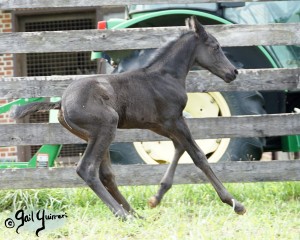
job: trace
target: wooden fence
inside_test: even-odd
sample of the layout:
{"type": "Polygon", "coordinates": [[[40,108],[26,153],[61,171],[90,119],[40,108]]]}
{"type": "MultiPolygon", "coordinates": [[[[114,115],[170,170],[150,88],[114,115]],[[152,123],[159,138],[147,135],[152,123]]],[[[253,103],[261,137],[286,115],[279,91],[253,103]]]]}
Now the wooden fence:
{"type": "MultiPolygon", "coordinates": [[[[156,48],[177,36],[179,36],[185,28],[183,27],[164,27],[160,28],[121,29],[115,30],[93,30],[61,31],[39,32],[26,32],[6,33],[0,35],[0,53],[19,53],[57,52],[71,52],[99,50],[106,51],[112,50],[135,49],[156,48]]],[[[300,31],[298,23],[279,24],[255,25],[223,25],[207,26],[206,29],[216,37],[222,46],[226,47],[239,46],[268,45],[300,45],[300,31]]]]}
{"type": "MultiPolygon", "coordinates": [[[[0,33],[0,53],[70,52],[98,50],[110,50],[155,48],[170,40],[170,36],[178,36],[183,28],[166,27],[160,28],[109,30],[100,31],[94,30],[41,32],[27,33],[23,32],[13,33],[0,33]]],[[[188,123],[194,138],[249,137],[278,136],[300,134],[300,114],[275,114],[271,115],[242,116],[196,119],[188,119],[188,123]]],[[[241,70],[237,80],[228,84],[206,71],[194,71],[189,73],[187,83],[188,92],[218,91],[288,90],[296,90],[300,88],[300,68],[292,69],[253,69],[241,70]]],[[[214,34],[223,46],[285,45],[300,45],[300,23],[290,23],[288,24],[230,25],[207,26],[207,30],[214,34]]],[[[231,162],[212,164],[213,169],[223,182],[273,181],[293,181],[300,180],[300,161],[273,161],[269,162],[231,162]]],[[[77,177],[74,167],[68,168],[34,169],[10,169],[0,170],[0,189],[17,188],[72,187],[84,186],[83,181],[77,177]]],[[[0,125],[0,146],[18,145],[62,144],[82,143],[82,141],[69,133],[58,124],[10,124],[0,125]]],[[[0,98],[19,98],[60,96],[69,83],[75,79],[88,76],[53,76],[49,77],[0,77],[0,98]]],[[[168,0],[144,0],[138,1],[128,0],[68,0],[64,1],[52,0],[29,0],[25,1],[11,0],[2,0],[0,4],[0,9],[5,10],[33,8],[77,7],[133,4],[170,3],[168,0]]],[[[166,169],[166,165],[136,165],[124,166],[114,166],[117,180],[120,185],[139,185],[158,184],[166,169]]],[[[164,140],[166,139],[147,130],[118,130],[115,142],[151,141],[164,140]]],[[[191,164],[180,165],[176,173],[175,183],[197,183],[206,182],[205,176],[191,164]]],[[[217,0],[175,0],[171,3],[182,3],[220,2],[217,0]]],[[[241,0],[222,0],[222,2],[241,2],[241,0]]]]}

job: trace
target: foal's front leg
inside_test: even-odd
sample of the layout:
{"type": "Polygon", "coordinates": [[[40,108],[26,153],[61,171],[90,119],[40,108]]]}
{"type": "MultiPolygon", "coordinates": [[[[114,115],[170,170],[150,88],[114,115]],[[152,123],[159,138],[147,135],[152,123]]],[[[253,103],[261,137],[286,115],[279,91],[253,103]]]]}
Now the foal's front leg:
{"type": "Polygon", "coordinates": [[[172,132],[173,136],[181,143],[184,148],[188,153],[192,159],[195,165],[201,169],[207,177],[215,189],[221,200],[234,208],[234,211],[239,214],[244,214],[246,211],[243,205],[233,198],[232,196],[226,189],[209,166],[206,156],[198,146],[192,137],[190,132],[183,118],[183,116],[175,121],[170,132],[172,132]]]}
{"type": "Polygon", "coordinates": [[[148,202],[150,207],[153,208],[157,206],[161,201],[166,192],[172,187],[173,181],[174,176],[177,165],[180,158],[184,152],[184,149],[175,141],[173,141],[173,142],[175,149],[175,153],[173,159],[160,183],[160,187],[156,195],[152,196],[149,200],[148,202]]]}

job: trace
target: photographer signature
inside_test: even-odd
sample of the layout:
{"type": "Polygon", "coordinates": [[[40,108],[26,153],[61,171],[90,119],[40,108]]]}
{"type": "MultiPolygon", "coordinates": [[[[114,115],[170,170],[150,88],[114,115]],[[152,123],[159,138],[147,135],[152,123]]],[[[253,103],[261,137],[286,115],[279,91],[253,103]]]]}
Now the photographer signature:
{"type": "Polygon", "coordinates": [[[52,222],[56,222],[58,226],[62,223],[64,222],[67,217],[67,213],[59,214],[55,213],[51,213],[45,210],[32,210],[30,211],[21,209],[16,212],[12,218],[7,218],[5,221],[5,226],[8,228],[14,228],[16,225],[16,233],[20,234],[19,233],[19,228],[31,225],[31,229],[32,228],[32,224],[36,229],[35,233],[39,238],[39,233],[47,228],[47,223],[52,222]]]}

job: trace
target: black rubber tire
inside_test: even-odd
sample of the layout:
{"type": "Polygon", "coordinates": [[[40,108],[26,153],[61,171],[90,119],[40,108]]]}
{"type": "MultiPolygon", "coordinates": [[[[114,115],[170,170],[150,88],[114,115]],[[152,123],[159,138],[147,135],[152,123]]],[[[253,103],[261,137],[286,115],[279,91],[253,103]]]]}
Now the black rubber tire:
{"type": "MultiPolygon", "coordinates": [[[[263,152],[263,147],[265,144],[265,138],[234,138],[230,140],[228,148],[219,161],[247,161],[260,160],[261,156],[263,152]]],[[[231,115],[250,115],[265,114],[264,105],[264,100],[262,96],[259,92],[221,92],[222,95],[226,101],[230,109],[231,115]]],[[[110,150],[112,162],[115,164],[140,164],[145,162],[143,160],[136,151],[133,143],[116,143],[111,146],[110,150]]]]}
{"type": "MultiPolygon", "coordinates": [[[[263,148],[265,144],[265,138],[232,138],[226,151],[223,155],[219,161],[247,161],[260,160],[263,152],[263,148]]],[[[258,92],[221,92],[222,95],[226,101],[230,109],[231,115],[251,115],[266,114],[264,107],[264,99],[262,95],[258,92]]]]}
{"type": "Polygon", "coordinates": [[[133,144],[134,143],[112,143],[110,147],[110,157],[113,164],[121,164],[125,165],[132,164],[141,164],[145,163],[138,153],[137,152],[133,144]]]}

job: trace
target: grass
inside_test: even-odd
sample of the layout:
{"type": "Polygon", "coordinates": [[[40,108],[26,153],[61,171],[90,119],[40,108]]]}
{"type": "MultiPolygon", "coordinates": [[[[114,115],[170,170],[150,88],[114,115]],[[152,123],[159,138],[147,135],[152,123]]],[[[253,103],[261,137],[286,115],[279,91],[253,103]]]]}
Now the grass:
{"type": "Polygon", "coordinates": [[[132,205],[145,219],[134,219],[123,222],[115,218],[106,207],[90,190],[85,188],[77,189],[55,189],[4,191],[0,191],[0,239],[97,239],[103,240],[136,239],[149,240],[174,239],[218,239],[264,239],[268,240],[277,239],[300,240],[300,182],[286,182],[284,183],[259,183],[237,184],[225,184],[230,192],[246,205],[247,213],[243,216],[236,215],[230,207],[221,203],[210,185],[182,185],[174,186],[168,193],[160,206],[154,209],[149,209],[146,203],[147,199],[156,192],[157,187],[153,186],[145,187],[122,187],[121,190],[132,205]],[[41,232],[41,236],[37,238],[33,232],[22,231],[18,234],[12,229],[6,228],[3,223],[12,213],[21,208],[41,208],[53,210],[57,212],[66,212],[68,216],[67,222],[60,228],[50,231],[41,232]]]}

